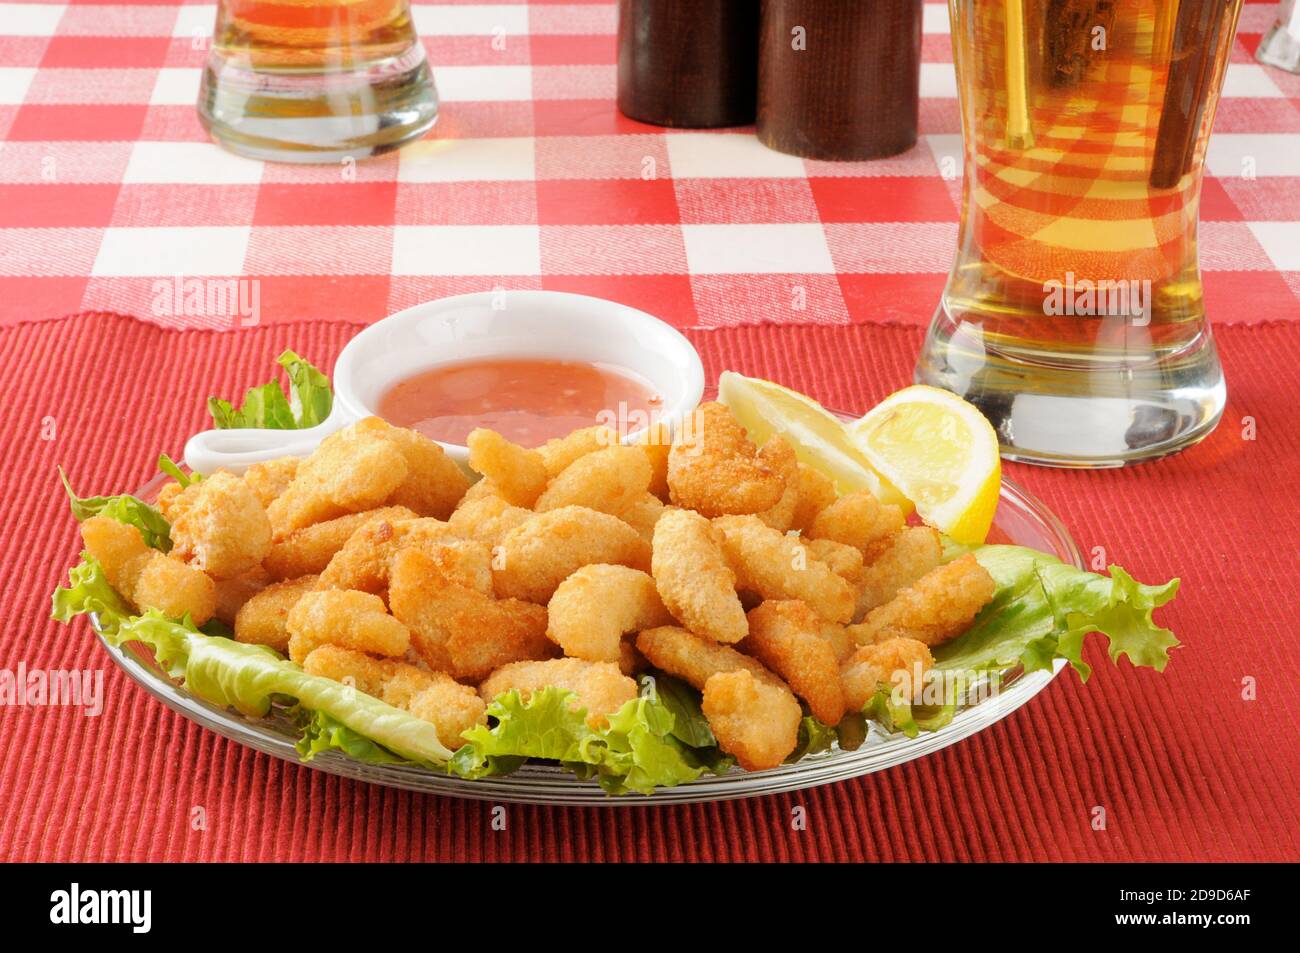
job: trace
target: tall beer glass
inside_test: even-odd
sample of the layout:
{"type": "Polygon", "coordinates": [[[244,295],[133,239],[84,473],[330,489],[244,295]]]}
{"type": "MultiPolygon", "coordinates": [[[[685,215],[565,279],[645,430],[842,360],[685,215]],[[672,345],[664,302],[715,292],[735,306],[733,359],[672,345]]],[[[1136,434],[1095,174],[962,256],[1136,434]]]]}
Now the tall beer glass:
{"type": "Polygon", "coordinates": [[[358,158],[390,150],[428,130],[437,117],[438,102],[425,54],[412,23],[407,0],[218,0],[213,42],[204,71],[198,106],[201,120],[217,140],[233,151],[258,158],[300,162],[331,162],[347,157],[358,158]]]}
{"type": "Polygon", "coordinates": [[[1203,304],[1196,240],[1202,162],[1242,0],[950,0],[952,40],[959,90],[964,140],[963,204],[956,260],[918,363],[916,380],[956,391],[980,407],[997,429],[1005,457],[1058,466],[1117,466],[1175,452],[1208,435],[1223,412],[1226,390],[1203,304]]]}

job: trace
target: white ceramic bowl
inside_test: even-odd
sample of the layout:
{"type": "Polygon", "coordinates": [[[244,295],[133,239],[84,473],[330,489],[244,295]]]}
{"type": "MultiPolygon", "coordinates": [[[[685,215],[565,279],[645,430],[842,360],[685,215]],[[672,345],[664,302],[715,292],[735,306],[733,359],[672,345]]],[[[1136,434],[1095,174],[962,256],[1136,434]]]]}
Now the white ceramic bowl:
{"type": "MultiPolygon", "coordinates": [[[[211,430],[195,434],[185,446],[185,461],[192,470],[206,474],[222,468],[238,474],[252,464],[287,455],[305,456],[327,435],[359,419],[376,414],[380,398],[395,383],[425,369],[472,360],[499,358],[545,358],[598,363],[624,368],[652,384],[663,398],[661,420],[673,428],[701,400],[705,378],[700,358],[688,340],[668,324],[629,306],[594,297],[553,291],[511,291],[468,294],[426,302],[385,318],[357,334],[343,349],[333,369],[334,406],[328,421],[316,427],[298,431],[253,429],[211,430]]],[[[462,465],[468,454],[463,445],[441,444],[462,465]]],[[[639,431],[634,430],[624,436],[631,440],[639,431]]]]}

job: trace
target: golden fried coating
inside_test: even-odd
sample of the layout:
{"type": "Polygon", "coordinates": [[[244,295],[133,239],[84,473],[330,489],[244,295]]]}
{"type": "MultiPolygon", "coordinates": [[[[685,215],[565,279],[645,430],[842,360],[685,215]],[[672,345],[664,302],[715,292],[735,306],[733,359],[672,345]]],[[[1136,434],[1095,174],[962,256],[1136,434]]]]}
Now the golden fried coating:
{"type": "Polygon", "coordinates": [[[485,495],[464,503],[448,518],[448,525],[454,533],[464,538],[478,540],[493,546],[499,544],[506,534],[533,516],[533,511],[511,505],[501,497],[485,495]]]}
{"type": "Polygon", "coordinates": [[[459,538],[447,523],[428,517],[394,522],[379,520],[369,522],[358,529],[339,552],[332,558],[321,575],[318,588],[352,589],[381,594],[387,587],[392,562],[396,553],[404,549],[419,549],[434,559],[459,582],[490,595],[493,590],[491,571],[492,551],[487,543],[459,538]]]}
{"type": "Polygon", "coordinates": [[[755,516],[730,516],[717,519],[713,523],[720,533],[723,554],[736,575],[739,586],[757,593],[765,599],[799,599],[825,620],[844,623],[851,620],[857,594],[850,584],[813,556],[797,537],[788,535],[767,526],[755,516]]]}
{"type": "Polygon", "coordinates": [[[273,582],[272,578],[263,567],[259,566],[238,576],[220,580],[214,580],[215,600],[214,618],[229,625],[233,625],[238,611],[246,602],[273,582]]]}
{"type": "Polygon", "coordinates": [[[272,501],[282,494],[295,477],[300,461],[297,457],[286,456],[269,461],[250,465],[245,471],[242,477],[244,482],[259,500],[264,507],[268,507],[272,501]]]}
{"type": "Polygon", "coordinates": [[[664,603],[673,616],[691,631],[720,642],[735,643],[744,638],[748,631],[743,607],[736,591],[736,576],[723,555],[718,536],[707,519],[689,510],[671,509],[663,513],[655,525],[653,539],[652,574],[664,603]]]}
{"type": "Polygon", "coordinates": [[[794,695],[784,686],[759,679],[746,670],[714,674],[704,685],[701,707],[722,750],[734,756],[744,769],[754,771],[778,767],[793,752],[797,744],[802,710],[794,695]]]}
{"type": "Polygon", "coordinates": [[[160,487],[155,501],[155,505],[169,523],[175,522],[184,507],[181,501],[184,488],[178,482],[168,481],[160,487]]]}
{"type": "Polygon", "coordinates": [[[788,479],[785,489],[776,505],[769,509],[756,514],[765,524],[782,532],[789,531],[792,527],[799,500],[799,485],[797,475],[788,479]]]}
{"type": "Polygon", "coordinates": [[[435,725],[440,742],[453,750],[463,744],[462,733],[474,725],[486,722],[485,704],[473,687],[459,684],[444,673],[427,671],[403,662],[375,659],[362,653],[332,645],[323,645],[313,650],[302,663],[305,671],[344,683],[435,725]]]}
{"type": "Polygon", "coordinates": [[[619,565],[593,564],[578,569],[560,584],[548,604],[548,637],[560,646],[566,656],[601,662],[619,662],[622,653],[621,644],[623,634],[673,622],[656,589],[655,580],[644,572],[619,565]]]}
{"type": "Polygon", "coordinates": [[[870,491],[857,491],[840,497],[819,512],[808,527],[808,535],[813,538],[833,540],[866,551],[874,545],[900,531],[904,525],[904,514],[896,505],[882,505],[870,491]]]}
{"type": "Polygon", "coordinates": [[[392,522],[415,518],[416,514],[405,506],[387,506],[312,524],[293,531],[273,543],[263,562],[265,568],[275,579],[288,579],[323,572],[330,561],[345,545],[350,537],[361,527],[377,520],[392,522]]]}
{"type": "Polygon", "coordinates": [[[620,642],[618,667],[625,675],[634,676],[648,668],[648,662],[635,647],[635,637],[625,637],[620,642]]]}
{"type": "Polygon", "coordinates": [[[373,509],[384,503],[407,478],[408,466],[401,449],[371,424],[363,420],[326,437],[314,452],[300,463],[293,481],[266,509],[277,539],[304,526],[350,513],[373,509]]]}
{"type": "Polygon", "coordinates": [[[554,647],[546,637],[547,617],[546,608],[516,599],[496,599],[457,581],[426,553],[418,549],[402,549],[394,558],[390,578],[389,601],[395,616],[411,628],[413,647],[426,664],[459,680],[477,682],[502,665],[514,661],[544,659],[554,654],[554,647]]]}
{"type": "Polygon", "coordinates": [[[938,531],[928,526],[906,527],[889,540],[883,550],[863,571],[859,578],[860,588],[855,618],[861,619],[869,611],[890,601],[903,589],[909,586],[940,565],[942,545],[938,531]]]}
{"type": "Polygon", "coordinates": [[[488,477],[481,477],[477,481],[472,483],[457,505],[457,510],[475,502],[486,499],[505,499],[498,487],[488,477]]]}
{"type": "Polygon", "coordinates": [[[80,530],[86,549],[102,566],[109,584],[126,600],[140,609],[156,609],[170,618],[180,619],[188,615],[195,625],[202,625],[212,618],[216,607],[216,591],[212,579],[196,568],[149,547],[136,527],[105,516],[94,516],[81,523],[80,530]]]}
{"type": "Polygon", "coordinates": [[[620,518],[634,528],[642,537],[648,541],[652,540],[655,526],[658,520],[666,510],[665,504],[657,497],[648,492],[639,499],[633,502],[629,507],[619,514],[620,518]]]}
{"type": "Polygon", "coordinates": [[[531,508],[546,487],[547,471],[543,458],[538,451],[516,445],[494,431],[479,428],[471,431],[467,438],[470,467],[492,481],[493,490],[513,505],[531,508]]]}
{"type": "Polygon", "coordinates": [[[218,579],[238,576],[258,566],[269,551],[271,543],[271,526],[264,507],[244,481],[225,472],[217,472],[203,480],[190,483],[176,500],[173,509],[179,513],[171,525],[172,555],[218,579]]]}
{"type": "Polygon", "coordinates": [[[405,624],[387,613],[382,599],[370,593],[336,589],[303,593],[289,611],[285,625],[289,634],[288,653],[293,661],[300,662],[316,647],[324,643],[389,657],[402,657],[411,645],[411,635],[405,624]]]}
{"type": "Polygon", "coordinates": [[[751,514],[764,511],[776,506],[785,490],[788,475],[795,466],[794,450],[783,438],[773,437],[761,450],[757,450],[742,427],[722,403],[703,403],[691,414],[673,444],[669,454],[667,477],[672,502],[710,517],[732,514],[751,514]]]}
{"type": "Polygon", "coordinates": [[[395,445],[404,457],[407,467],[406,477],[390,495],[387,502],[391,505],[407,507],[418,516],[446,519],[469,488],[469,479],[463,470],[443,449],[437,442],[416,431],[392,426],[378,418],[373,417],[361,422],[395,445]]]}
{"type": "Polygon", "coordinates": [[[583,507],[569,506],[535,515],[505,535],[495,553],[493,573],[497,595],[546,605],[561,582],[580,567],[596,563],[618,564],[648,570],[650,562],[650,545],[629,525],[616,517],[583,507]]]}
{"type": "Polygon", "coordinates": [[[893,600],[869,612],[863,622],[849,627],[848,632],[859,644],[866,645],[896,638],[914,639],[930,646],[942,644],[965,631],[982,608],[992,600],[996,587],[993,579],[971,554],[965,554],[952,562],[932,570],[911,586],[900,591],[893,600]]]}
{"type": "Polygon", "coordinates": [[[777,678],[761,662],[734,649],[676,626],[662,626],[641,631],[634,640],[637,651],[655,668],[682,679],[700,690],[709,678],[717,673],[745,670],[765,679],[773,680],[777,678]]]}
{"type": "Polygon", "coordinates": [[[611,446],[581,456],[552,479],[536,501],[535,508],[539,513],[571,505],[581,506],[618,516],[648,492],[651,478],[651,465],[645,454],[636,447],[611,446]]]}
{"type": "Polygon", "coordinates": [[[740,645],[742,651],[756,658],[785,681],[796,696],[804,700],[815,717],[825,725],[836,726],[846,713],[840,678],[840,667],[833,646],[820,635],[823,623],[807,605],[796,600],[768,600],[748,613],[749,635],[740,645]]]}
{"type": "Polygon", "coordinates": [[[798,499],[789,528],[806,533],[815,518],[820,512],[837,499],[837,492],[834,482],[819,471],[803,463],[799,463],[797,469],[798,499]]]}
{"type": "Polygon", "coordinates": [[[848,633],[846,627],[837,623],[822,620],[817,634],[829,644],[838,662],[843,663],[859,646],[848,633]]]}
{"type": "Polygon", "coordinates": [[[898,690],[904,699],[909,701],[916,697],[923,688],[925,675],[933,665],[933,657],[928,647],[922,642],[905,638],[893,638],[880,643],[859,647],[844,664],[841,673],[845,700],[850,710],[861,711],[882,684],[898,690]]]}
{"type": "Polygon", "coordinates": [[[268,586],[244,603],[235,617],[234,626],[235,640],[246,643],[266,645],[282,653],[288,653],[290,635],[287,626],[289,613],[303,595],[313,590],[316,580],[316,576],[308,575],[300,578],[282,581],[268,586]]]}
{"type": "Polygon", "coordinates": [[[668,462],[672,444],[672,435],[667,425],[661,422],[654,422],[634,440],[633,445],[641,448],[651,465],[651,476],[649,492],[662,501],[669,500],[668,473],[668,462]]]}
{"type": "Polygon", "coordinates": [[[569,705],[573,710],[586,709],[586,723],[594,729],[599,728],[610,715],[620,710],[623,705],[637,697],[637,682],[623,674],[615,664],[566,658],[543,661],[517,662],[498,667],[479,687],[480,695],[489,702],[505,692],[516,690],[525,701],[535,692],[551,686],[569,690],[574,693],[569,705]]]}
{"type": "Polygon", "coordinates": [[[864,559],[862,551],[852,546],[826,539],[809,539],[801,539],[809,552],[814,558],[824,563],[837,575],[844,579],[856,588],[860,585],[864,569],[864,559]]]}
{"type": "Polygon", "coordinates": [[[618,434],[606,426],[593,426],[576,430],[563,437],[550,439],[537,450],[543,461],[548,477],[553,479],[580,457],[608,447],[618,446],[619,442],[618,434]]]}

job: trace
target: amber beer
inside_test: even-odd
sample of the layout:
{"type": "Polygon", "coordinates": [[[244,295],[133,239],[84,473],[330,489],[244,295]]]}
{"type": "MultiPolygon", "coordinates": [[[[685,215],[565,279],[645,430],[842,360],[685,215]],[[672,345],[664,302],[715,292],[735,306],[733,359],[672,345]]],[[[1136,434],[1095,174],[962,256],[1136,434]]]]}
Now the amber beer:
{"type": "Polygon", "coordinates": [[[918,366],[917,379],[955,390],[980,406],[997,427],[1006,455],[1016,459],[1072,466],[1117,465],[1174,451],[1204,436],[1216,423],[1224,402],[1223,380],[1205,318],[1196,244],[1199,193],[1205,149],[1241,0],[951,0],[952,35],[964,134],[963,207],[956,260],[918,366]]]}
{"type": "Polygon", "coordinates": [[[221,0],[199,102],[200,116],[218,140],[235,151],[259,157],[303,161],[332,161],[345,156],[362,156],[388,150],[427,130],[437,116],[437,102],[427,61],[412,22],[408,0],[221,0]]]}

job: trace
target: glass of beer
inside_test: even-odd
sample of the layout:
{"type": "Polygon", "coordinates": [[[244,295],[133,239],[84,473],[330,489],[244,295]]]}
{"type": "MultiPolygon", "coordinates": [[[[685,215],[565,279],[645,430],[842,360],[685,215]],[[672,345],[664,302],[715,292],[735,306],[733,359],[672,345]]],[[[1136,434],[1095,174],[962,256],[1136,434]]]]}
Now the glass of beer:
{"type": "Polygon", "coordinates": [[[1196,241],[1202,162],[1242,0],[950,0],[952,42],[959,89],[964,145],[963,204],[956,259],[917,365],[916,380],[954,391],[977,405],[992,422],[1008,459],[1070,467],[1118,466],[1175,452],[1205,437],[1219,421],[1227,394],[1204,310],[1196,241]]]}
{"type": "Polygon", "coordinates": [[[262,159],[301,162],[330,162],[349,157],[360,158],[390,150],[427,131],[437,118],[438,100],[423,47],[416,36],[407,0],[218,0],[213,41],[203,73],[198,108],[202,122],[218,142],[236,153],[262,159]]]}

